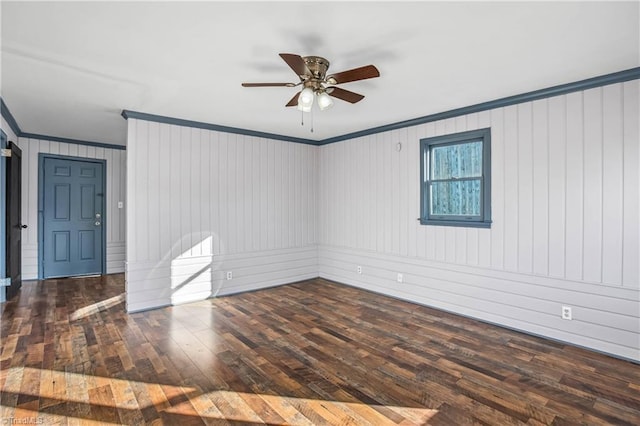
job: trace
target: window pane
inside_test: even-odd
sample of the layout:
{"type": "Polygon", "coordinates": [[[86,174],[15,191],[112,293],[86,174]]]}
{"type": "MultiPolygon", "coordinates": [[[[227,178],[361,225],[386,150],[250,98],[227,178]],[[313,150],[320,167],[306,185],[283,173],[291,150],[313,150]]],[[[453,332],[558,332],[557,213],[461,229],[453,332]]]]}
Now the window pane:
{"type": "Polygon", "coordinates": [[[480,216],[481,196],[481,179],[474,179],[472,180],[433,182],[431,185],[431,191],[430,195],[431,205],[430,207],[432,215],[480,216]]]}
{"type": "Polygon", "coordinates": [[[431,179],[444,179],[457,178],[480,177],[482,174],[482,141],[476,141],[474,142],[441,146],[434,146],[431,151],[431,179]]]}

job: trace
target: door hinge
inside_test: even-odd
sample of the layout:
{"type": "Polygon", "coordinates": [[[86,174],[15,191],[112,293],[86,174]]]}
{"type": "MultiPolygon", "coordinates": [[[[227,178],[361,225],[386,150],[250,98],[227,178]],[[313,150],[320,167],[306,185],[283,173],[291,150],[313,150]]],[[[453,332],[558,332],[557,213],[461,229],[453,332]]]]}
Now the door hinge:
{"type": "Polygon", "coordinates": [[[2,148],[0,157],[11,157],[11,149],[3,149],[2,148]]]}

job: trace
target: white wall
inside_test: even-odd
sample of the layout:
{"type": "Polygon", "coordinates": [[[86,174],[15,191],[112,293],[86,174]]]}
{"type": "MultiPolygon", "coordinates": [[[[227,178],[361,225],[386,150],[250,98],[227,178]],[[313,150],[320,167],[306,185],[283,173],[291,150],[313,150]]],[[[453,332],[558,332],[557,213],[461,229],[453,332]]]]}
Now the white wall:
{"type": "Polygon", "coordinates": [[[363,137],[321,147],[319,157],[319,276],[382,293],[640,361],[639,140],[639,80],[570,94],[363,137]],[[474,129],[492,127],[492,229],[423,226],[419,224],[419,139],[474,129]],[[562,305],[573,307],[573,321],[559,319],[562,305]],[[396,282],[397,273],[404,273],[404,283],[396,282]],[[403,142],[402,151],[395,151],[396,142],[403,142]],[[356,274],[356,265],[363,266],[363,275],[356,274]]]}
{"type": "Polygon", "coordinates": [[[254,289],[320,276],[355,286],[640,361],[640,217],[639,82],[637,80],[386,132],[319,147],[129,119],[127,162],[128,179],[127,308],[133,311],[254,289]],[[419,139],[486,127],[492,128],[492,227],[488,229],[423,226],[419,224],[419,139]],[[573,321],[560,319],[561,306],[573,307],[573,321]],[[226,271],[233,271],[233,280],[223,279],[226,271]],[[402,284],[396,281],[397,272],[405,275],[402,284]],[[403,150],[395,151],[396,142],[402,142],[403,150]],[[361,275],[356,272],[357,265],[364,267],[361,275]]]}
{"type": "Polygon", "coordinates": [[[96,159],[106,159],[107,195],[106,193],[107,273],[113,273],[124,272],[125,248],[125,209],[118,209],[117,202],[125,200],[126,164],[126,151],[122,150],[105,148],[20,137],[16,142],[22,151],[22,214],[23,222],[29,226],[22,234],[22,276],[24,280],[37,279],[38,272],[38,153],[48,153],[69,156],[96,159]]]}
{"type": "Polygon", "coordinates": [[[128,180],[127,184],[128,216],[126,282],[128,311],[135,311],[312,278],[318,276],[316,239],[317,219],[317,147],[299,144],[139,120],[128,119],[127,159],[128,180]],[[233,280],[223,279],[227,270],[233,273],[233,280]]]}

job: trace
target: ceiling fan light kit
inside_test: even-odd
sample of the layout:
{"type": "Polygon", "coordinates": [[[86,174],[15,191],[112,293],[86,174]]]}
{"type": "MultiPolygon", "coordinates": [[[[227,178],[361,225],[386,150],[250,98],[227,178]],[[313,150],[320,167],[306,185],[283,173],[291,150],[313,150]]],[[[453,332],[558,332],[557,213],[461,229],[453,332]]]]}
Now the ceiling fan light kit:
{"type": "Polygon", "coordinates": [[[333,105],[333,101],[330,96],[325,92],[327,91],[323,91],[317,94],[317,103],[321,111],[331,107],[333,105]]]}
{"type": "Polygon", "coordinates": [[[314,93],[313,89],[309,87],[304,87],[306,88],[302,89],[298,97],[298,109],[304,112],[309,112],[312,107],[314,99],[314,93]]]}
{"type": "Polygon", "coordinates": [[[287,107],[296,106],[301,112],[311,112],[315,100],[320,110],[325,110],[333,105],[332,96],[350,103],[356,103],[363,99],[363,95],[340,88],[334,85],[378,77],[380,73],[375,66],[369,65],[326,76],[330,64],[327,59],[317,56],[309,56],[303,57],[296,54],[281,53],[280,56],[299,77],[300,83],[242,83],[242,87],[294,87],[302,85],[302,89],[286,104],[287,107]]]}

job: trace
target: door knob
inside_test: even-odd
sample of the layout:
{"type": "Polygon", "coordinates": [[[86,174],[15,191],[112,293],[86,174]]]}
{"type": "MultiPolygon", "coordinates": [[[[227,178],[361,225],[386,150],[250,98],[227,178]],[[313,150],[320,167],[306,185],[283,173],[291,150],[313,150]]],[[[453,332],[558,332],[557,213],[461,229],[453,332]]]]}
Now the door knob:
{"type": "Polygon", "coordinates": [[[100,226],[101,222],[100,221],[96,221],[95,224],[96,226],[100,226]]]}
{"type": "Polygon", "coordinates": [[[29,228],[28,227],[28,225],[25,225],[23,224],[18,226],[23,229],[29,228]]]}

